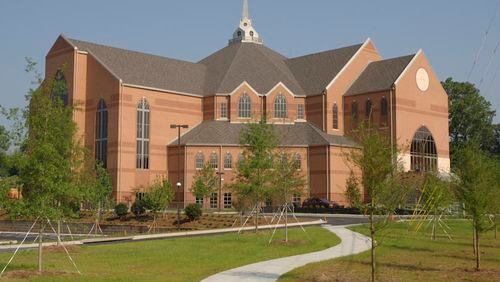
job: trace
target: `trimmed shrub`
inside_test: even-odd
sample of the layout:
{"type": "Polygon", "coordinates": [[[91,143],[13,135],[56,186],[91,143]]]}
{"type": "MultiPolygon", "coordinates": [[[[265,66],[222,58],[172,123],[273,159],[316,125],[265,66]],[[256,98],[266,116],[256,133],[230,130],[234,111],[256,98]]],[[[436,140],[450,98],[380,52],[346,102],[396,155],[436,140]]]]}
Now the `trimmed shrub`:
{"type": "Polygon", "coordinates": [[[114,211],[117,216],[121,218],[125,217],[128,213],[128,207],[124,203],[120,203],[115,206],[114,211]]]}
{"type": "Polygon", "coordinates": [[[191,221],[199,219],[202,215],[202,210],[199,204],[188,204],[190,205],[186,206],[184,210],[186,215],[189,219],[191,221]]]}
{"type": "Polygon", "coordinates": [[[136,198],[135,202],[132,204],[131,208],[131,212],[137,217],[144,214],[146,210],[145,208],[145,204],[144,200],[143,200],[136,198]]]}

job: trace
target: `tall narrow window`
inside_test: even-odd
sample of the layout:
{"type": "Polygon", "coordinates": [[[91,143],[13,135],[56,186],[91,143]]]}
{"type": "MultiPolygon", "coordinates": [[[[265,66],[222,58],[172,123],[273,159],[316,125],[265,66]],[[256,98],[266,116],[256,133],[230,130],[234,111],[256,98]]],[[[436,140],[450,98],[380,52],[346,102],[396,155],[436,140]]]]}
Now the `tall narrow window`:
{"type": "Polygon", "coordinates": [[[300,154],[296,153],[294,156],[294,160],[293,165],[295,169],[300,170],[301,168],[302,161],[301,156],[300,154]]]}
{"type": "Polygon", "coordinates": [[[333,129],[337,129],[339,128],[338,113],[338,107],[336,103],[334,103],[332,111],[333,116],[332,125],[333,129]]]}
{"type": "Polygon", "coordinates": [[[353,101],[351,105],[351,117],[354,123],[355,122],[356,122],[358,118],[358,111],[357,102],[355,101],[353,101]]]}
{"type": "Polygon", "coordinates": [[[220,105],[220,117],[222,118],[226,118],[228,117],[227,108],[227,104],[226,102],[222,102],[220,105]]]}
{"type": "Polygon", "coordinates": [[[210,155],[210,164],[211,168],[216,169],[218,168],[218,154],[214,152],[210,155]]]}
{"type": "Polygon", "coordinates": [[[372,115],[372,103],[370,99],[369,98],[366,102],[365,107],[365,117],[366,119],[370,119],[372,115]]]}
{"type": "Polygon", "coordinates": [[[198,152],[195,157],[195,168],[198,169],[202,169],[204,166],[204,157],[203,153],[199,152],[198,152]]]}
{"type": "Polygon", "coordinates": [[[304,118],[304,104],[298,104],[297,107],[297,119],[303,120],[304,118]]]}
{"type": "Polygon", "coordinates": [[[410,155],[411,161],[411,170],[416,171],[422,171],[422,172],[435,170],[437,167],[437,151],[434,139],[432,135],[428,129],[424,126],[418,129],[414,135],[413,139],[412,139],[410,155]]]}
{"type": "Polygon", "coordinates": [[[232,154],[228,152],[229,153],[226,153],[224,160],[224,168],[227,169],[231,169],[232,167],[232,154]]]}
{"type": "Polygon", "coordinates": [[[251,100],[249,96],[245,93],[239,98],[239,117],[242,118],[250,118],[251,116],[251,100]]]}
{"type": "Polygon", "coordinates": [[[388,107],[387,100],[384,96],[381,100],[380,106],[381,110],[381,114],[382,116],[386,116],[388,113],[388,107]]]}
{"type": "Polygon", "coordinates": [[[102,99],[100,99],[97,107],[96,116],[96,127],[95,140],[95,155],[96,161],[98,161],[103,167],[107,167],[107,154],[108,132],[108,113],[105,101],[102,99]]]}
{"type": "Polygon", "coordinates": [[[216,193],[211,193],[210,198],[210,208],[217,208],[218,204],[218,194],[216,193]]]}
{"type": "Polygon", "coordinates": [[[287,106],[285,97],[283,95],[279,95],[275,97],[274,104],[274,117],[277,118],[286,118],[287,116],[287,106]]]}
{"type": "Polygon", "coordinates": [[[54,83],[52,86],[52,90],[51,95],[52,99],[57,98],[61,99],[64,105],[67,106],[69,102],[68,99],[68,93],[67,82],[64,75],[62,70],[58,70],[54,78],[54,83]]]}
{"type": "Polygon", "coordinates": [[[137,110],[137,148],[136,168],[141,169],[149,169],[149,145],[150,141],[149,137],[150,115],[150,108],[147,101],[144,97],[139,103],[137,110]]]}
{"type": "Polygon", "coordinates": [[[381,113],[380,120],[381,125],[387,125],[388,113],[388,108],[387,99],[384,97],[382,97],[380,104],[381,113]]]}
{"type": "Polygon", "coordinates": [[[241,153],[239,153],[238,158],[238,164],[241,164],[244,160],[244,155],[241,153]]]}
{"type": "Polygon", "coordinates": [[[227,209],[231,208],[232,206],[232,194],[230,193],[224,193],[224,208],[227,209]]]}

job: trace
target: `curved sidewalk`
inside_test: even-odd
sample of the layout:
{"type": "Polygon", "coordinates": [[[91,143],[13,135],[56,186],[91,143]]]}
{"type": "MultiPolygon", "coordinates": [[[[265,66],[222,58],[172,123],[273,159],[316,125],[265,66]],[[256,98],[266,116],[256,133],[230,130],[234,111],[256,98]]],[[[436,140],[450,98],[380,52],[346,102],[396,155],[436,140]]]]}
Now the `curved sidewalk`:
{"type": "Polygon", "coordinates": [[[293,256],[271,260],[256,263],[218,273],[201,281],[208,282],[216,281],[220,282],[231,281],[276,281],[282,275],[296,268],[303,266],[307,264],[359,253],[370,249],[371,245],[368,237],[352,231],[342,226],[338,226],[324,225],[323,227],[336,234],[341,240],[340,244],[325,250],[306,254],[293,256]]]}

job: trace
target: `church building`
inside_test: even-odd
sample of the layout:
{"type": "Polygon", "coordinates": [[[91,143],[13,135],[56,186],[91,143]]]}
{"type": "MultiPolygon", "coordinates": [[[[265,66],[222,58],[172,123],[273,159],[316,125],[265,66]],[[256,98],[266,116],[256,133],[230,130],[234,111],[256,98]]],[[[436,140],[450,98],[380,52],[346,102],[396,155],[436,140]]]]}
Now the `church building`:
{"type": "Polygon", "coordinates": [[[190,190],[195,172],[208,163],[216,170],[222,183],[230,183],[242,151],[238,136],[246,123],[258,120],[264,115],[274,126],[281,139],[280,147],[292,154],[301,172],[307,180],[306,191],[292,200],[297,203],[314,196],[342,205],[346,204],[344,194],[346,180],[351,172],[344,153],[359,147],[350,136],[362,120],[369,119],[374,126],[387,133],[393,142],[406,150],[399,152],[406,170],[422,171],[435,170],[449,172],[448,98],[423,51],[395,58],[383,59],[371,39],[349,46],[291,58],[269,48],[256,30],[248,12],[248,4],[245,0],[241,22],[225,47],[197,62],[190,62],[73,39],[60,34],[47,54],[45,76],[65,80],[68,88],[67,102],[79,108],[73,115],[84,143],[106,167],[112,176],[116,202],[130,203],[135,199],[138,187],[146,186],[158,177],[163,176],[178,184],[176,198],[185,203],[203,202],[206,208],[231,208],[235,198],[230,191],[223,189],[208,199],[195,199],[190,190]]]}

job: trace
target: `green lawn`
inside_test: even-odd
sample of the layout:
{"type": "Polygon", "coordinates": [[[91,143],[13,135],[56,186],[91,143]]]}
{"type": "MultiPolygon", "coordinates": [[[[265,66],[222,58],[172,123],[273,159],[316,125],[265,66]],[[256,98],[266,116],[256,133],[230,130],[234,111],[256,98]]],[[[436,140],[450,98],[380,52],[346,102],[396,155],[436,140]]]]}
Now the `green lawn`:
{"type": "MultiPolygon", "coordinates": [[[[304,253],[321,250],[337,244],[341,241],[332,233],[320,227],[308,227],[307,236],[299,229],[291,229],[289,235],[291,241],[287,246],[278,240],[270,246],[266,245],[270,235],[269,231],[263,231],[257,235],[250,232],[240,235],[234,234],[149,241],[108,245],[75,247],[70,250],[83,275],[74,274],[74,270],[63,252],[55,250],[49,250],[45,252],[45,268],[49,273],[42,276],[28,276],[33,281],[155,281],[197,281],[210,275],[221,271],[259,261],[304,253]],[[61,274],[56,271],[70,272],[61,274]]],[[[24,278],[23,269],[31,273],[36,268],[37,251],[25,251],[18,254],[9,268],[10,272],[5,279],[24,278]]],[[[3,268],[8,259],[10,254],[0,253],[0,267],[3,268]]],[[[282,240],[283,230],[275,237],[282,240]]]]}
{"type": "MultiPolygon", "coordinates": [[[[482,271],[474,272],[475,262],[475,257],[472,252],[472,228],[469,221],[457,220],[448,221],[453,237],[452,241],[440,236],[436,241],[430,240],[429,232],[409,233],[407,223],[395,223],[383,231],[382,245],[377,251],[379,269],[377,273],[378,281],[500,281],[500,239],[495,240],[493,231],[483,234],[481,239],[482,271]]],[[[358,255],[307,265],[288,273],[281,277],[280,281],[370,281],[370,251],[358,255]]],[[[368,228],[364,226],[354,226],[352,230],[368,235],[368,228]]]]}

